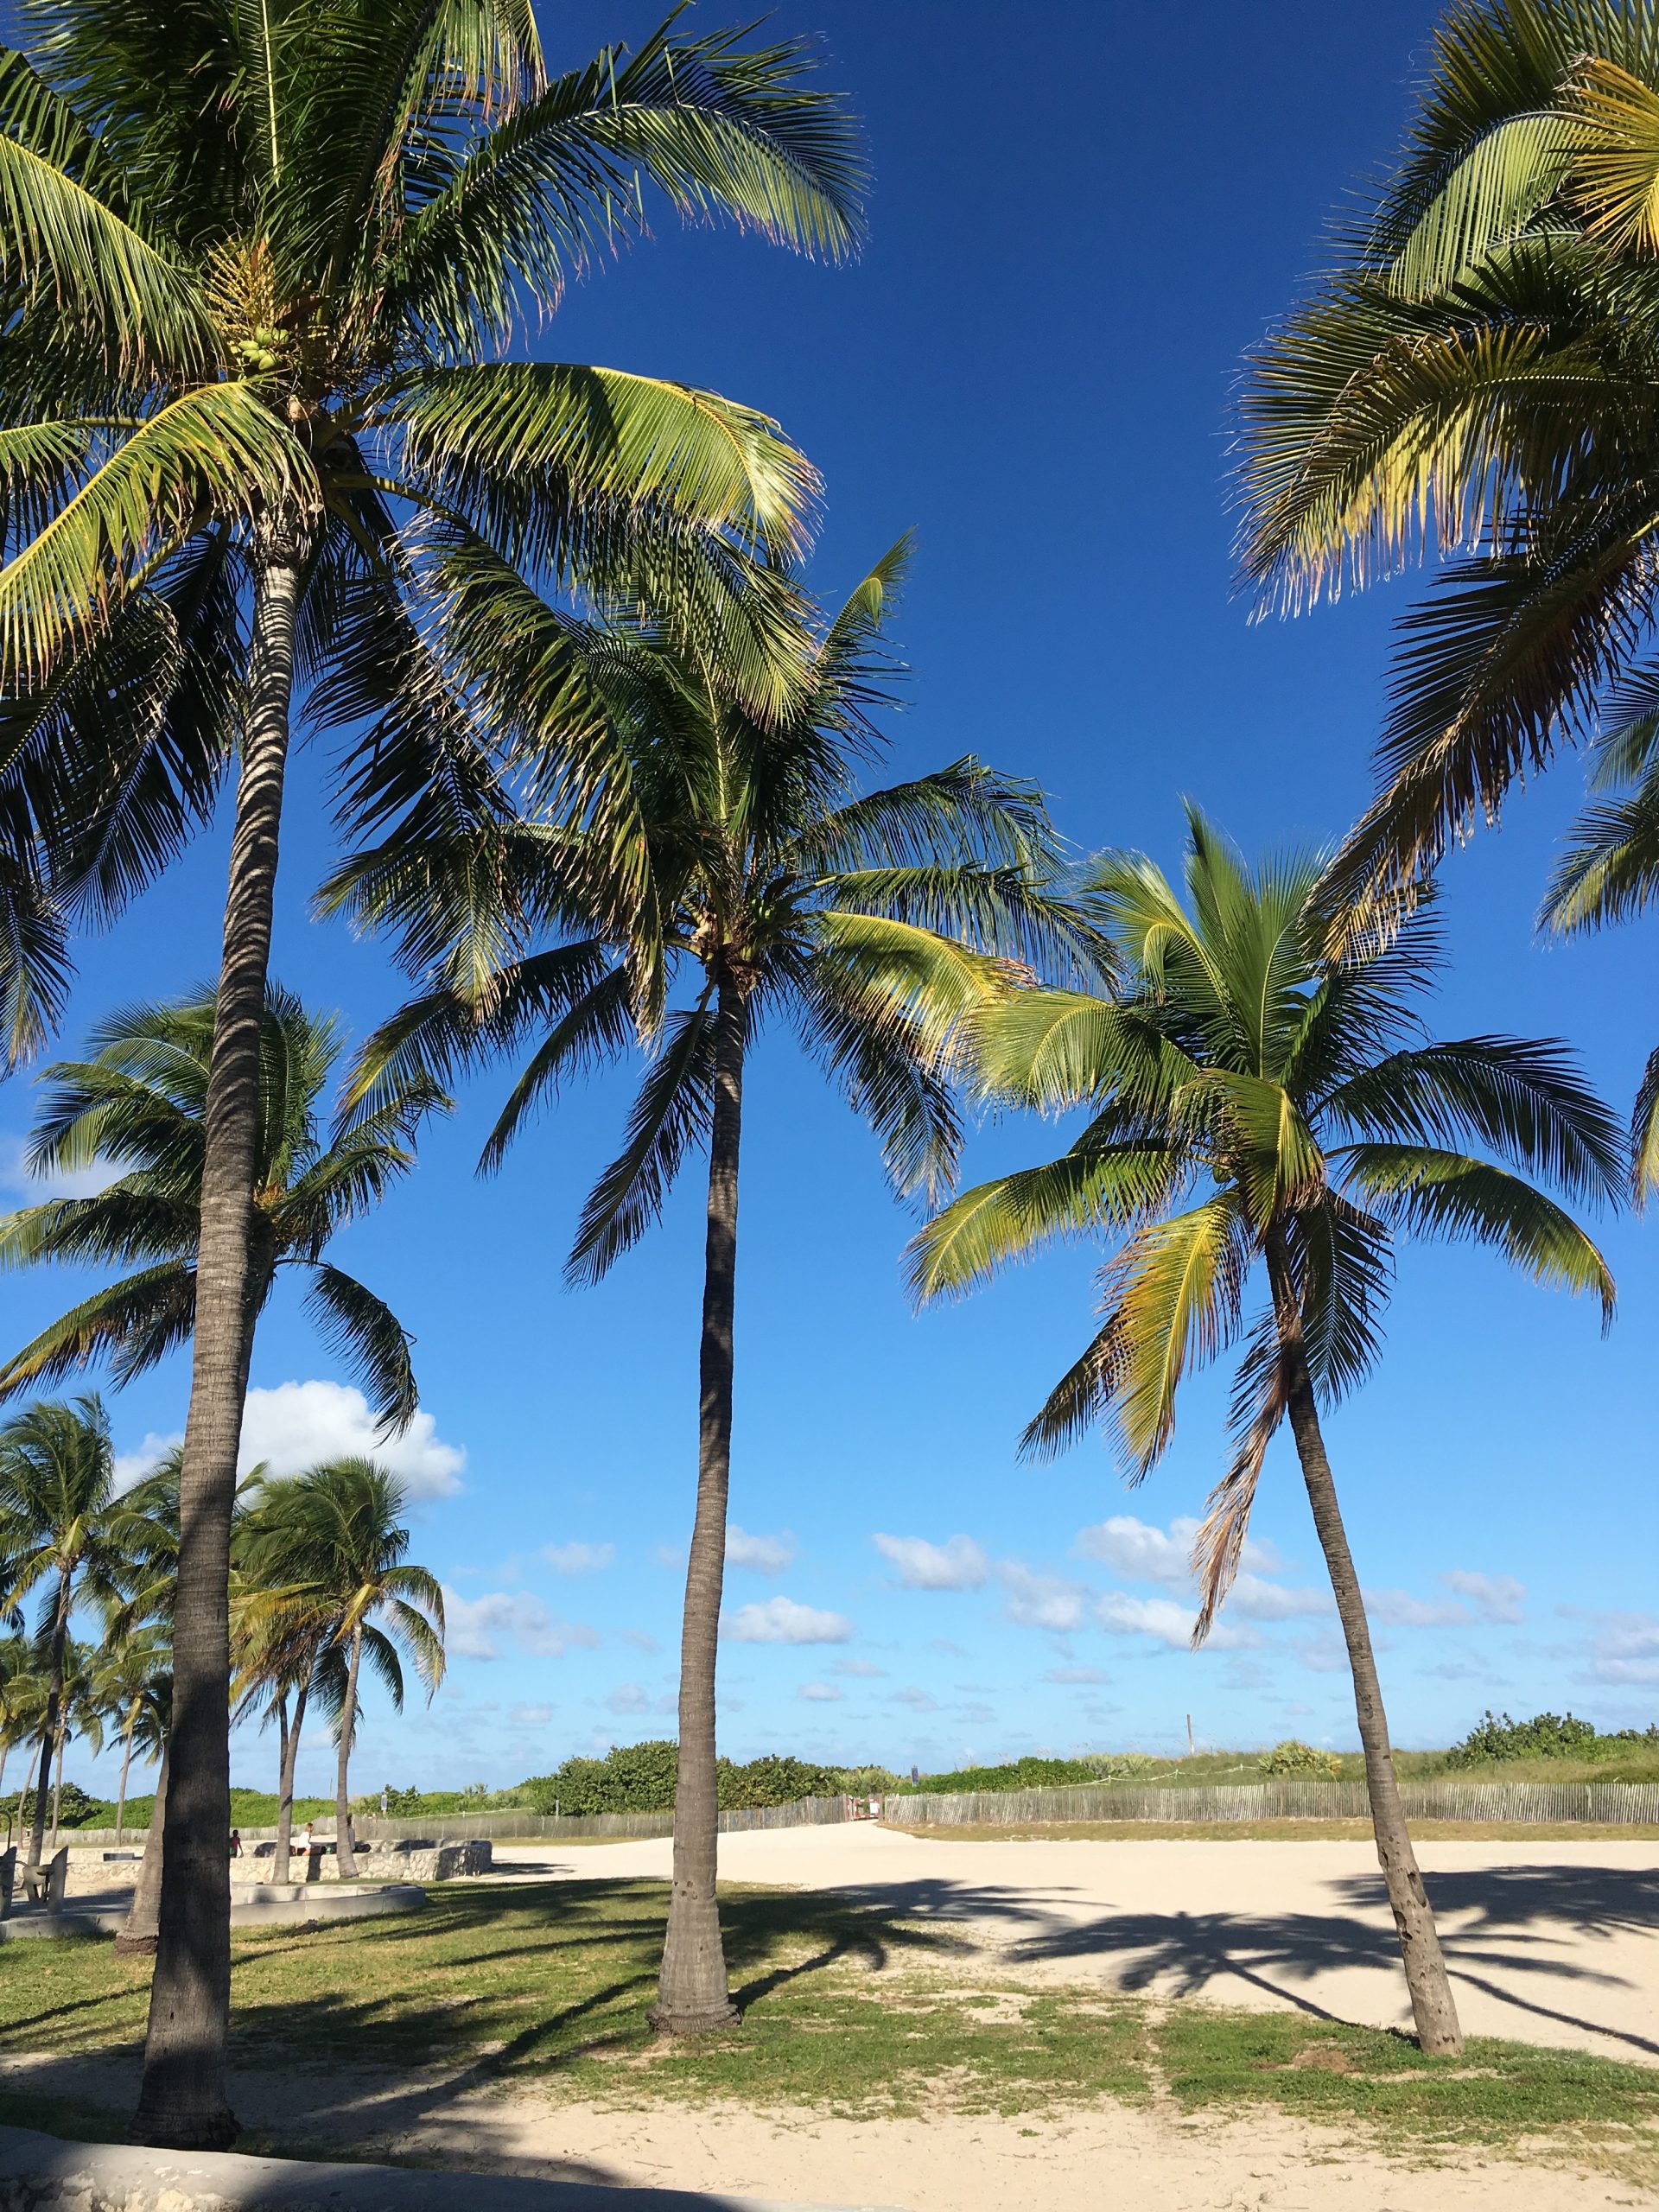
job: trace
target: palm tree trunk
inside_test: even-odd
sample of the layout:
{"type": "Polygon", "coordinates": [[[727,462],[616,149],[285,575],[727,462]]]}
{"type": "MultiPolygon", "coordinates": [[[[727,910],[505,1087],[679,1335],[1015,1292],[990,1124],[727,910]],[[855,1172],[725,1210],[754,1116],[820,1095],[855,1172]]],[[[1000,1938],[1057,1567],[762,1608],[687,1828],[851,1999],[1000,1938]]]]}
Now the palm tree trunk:
{"type": "Polygon", "coordinates": [[[124,1823],[124,1807],[128,1787],[133,1739],[139,1710],[135,1703],[124,1735],[124,1755],[118,1788],[116,1842],[118,1848],[123,1840],[124,1823]]]}
{"type": "Polygon", "coordinates": [[[355,1879],[357,1872],[349,1817],[348,1769],[355,1719],[362,1643],[361,1626],[354,1628],[340,1720],[337,1758],[336,1796],[336,1861],[339,1878],[343,1880],[355,1879]]]}
{"type": "Polygon", "coordinates": [[[1268,1258],[1286,1380],[1288,1417],[1347,1648],[1377,1855],[1398,1935],[1420,2046],[1427,2054],[1456,2056],[1463,2050],[1463,2037],[1437,1931],[1403,1812],[1362,1592],[1345,1533],[1306,1357],[1300,1312],[1281,1236],[1269,1232],[1268,1258]]]}
{"type": "Polygon", "coordinates": [[[67,1729],[60,1725],[57,1735],[52,1806],[51,1829],[51,1852],[55,1856],[59,1845],[60,1821],[60,1804],[63,1764],[67,1741],[67,1729]]]}
{"type": "Polygon", "coordinates": [[[248,697],[207,1094],[191,1388],[181,1478],[181,1531],[173,1645],[174,1699],[162,1897],[142,2088],[132,2133],[136,2143],[183,2149],[226,2149],[238,2133],[224,2080],[231,1981],[228,1861],[229,1557],[237,1460],[251,1346],[250,1236],[258,1118],[259,1051],[268,970],[302,558],[299,531],[265,528],[257,559],[248,697]]]}
{"type": "Polygon", "coordinates": [[[661,2032],[677,2035],[718,2030],[737,2018],[729,1994],[716,1897],[718,1822],[715,1715],[717,1641],[723,1581],[733,1410],[734,1300],[741,1107],[747,1011],[744,993],[728,979],[718,993],[701,1348],[698,1489],[685,1590],[678,1705],[678,1767],[674,1821],[672,1892],[653,2024],[661,2032]]]}
{"type": "Polygon", "coordinates": [[[47,1820],[47,1786],[54,1749],[57,1741],[61,1706],[68,1614],[67,1604],[69,1578],[60,1571],[54,1604],[48,1699],[41,1738],[29,1864],[36,1868],[42,1863],[47,1820]]]}
{"type": "Polygon", "coordinates": [[[32,1743],[17,1804],[16,1825],[21,1829],[29,1793],[36,1769],[38,1745],[32,1743]]]}
{"type": "Polygon", "coordinates": [[[297,1751],[308,1694],[308,1683],[302,1683],[296,1694],[292,1723],[284,1725],[279,1776],[279,1802],[273,1873],[275,1880],[287,1882],[291,1854],[291,1834],[297,1751]]]}
{"type": "Polygon", "coordinates": [[[168,1796],[171,1745],[169,1737],[163,1744],[146,1846],[127,1919],[112,1948],[118,1955],[156,1953],[158,1943],[158,1923],[165,1859],[165,1816],[168,1796]]]}

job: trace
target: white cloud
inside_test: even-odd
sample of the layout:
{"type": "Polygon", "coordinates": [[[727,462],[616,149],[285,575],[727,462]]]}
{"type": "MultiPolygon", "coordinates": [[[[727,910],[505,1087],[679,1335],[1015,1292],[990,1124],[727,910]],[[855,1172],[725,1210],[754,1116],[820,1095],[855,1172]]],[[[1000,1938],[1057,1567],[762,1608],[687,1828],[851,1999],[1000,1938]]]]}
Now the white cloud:
{"type": "Polygon", "coordinates": [[[0,1137],[0,1189],[16,1194],[31,1206],[58,1198],[91,1197],[109,1187],[124,1171],[122,1163],[101,1158],[85,1169],[35,1173],[28,1166],[24,1139],[0,1137]]]}
{"type": "Polygon", "coordinates": [[[1106,1683],[1109,1678],[1104,1671],[1093,1667],[1079,1665],[1062,1665],[1046,1670],[1039,1679],[1049,1683],[1068,1685],[1099,1685],[1106,1683]]]}
{"type": "Polygon", "coordinates": [[[798,1549],[794,1538],[786,1532],[775,1535],[751,1534],[734,1522],[728,1527],[725,1556],[728,1566],[772,1577],[783,1573],[794,1563],[798,1549]]]}
{"type": "MultiPolygon", "coordinates": [[[[1114,1634],[1144,1634],[1174,1649],[1189,1649],[1195,1614],[1188,1606],[1167,1598],[1141,1599],[1117,1592],[1102,1592],[1096,1604],[1096,1613],[1101,1625],[1114,1634]]],[[[1222,1650],[1255,1647],[1262,1641],[1254,1630],[1233,1627],[1223,1620],[1211,1630],[1205,1649],[1222,1650]]]]}
{"type": "Polygon", "coordinates": [[[113,1477],[117,1491],[124,1492],[148,1474],[165,1454],[182,1443],[182,1431],[164,1435],[151,1432],[147,1433],[135,1451],[128,1453],[116,1453],[113,1458],[113,1477]]]}
{"type": "Polygon", "coordinates": [[[887,1670],[878,1666],[868,1659],[856,1656],[843,1656],[834,1662],[833,1671],[841,1676],[869,1679],[885,1678],[887,1670]]]}
{"type": "Polygon", "coordinates": [[[1181,1543],[1174,1535],[1130,1516],[1116,1516],[1078,1531],[1071,1548],[1078,1555],[1101,1562],[1128,1579],[1183,1585],[1190,1577],[1190,1543],[1181,1543]]]}
{"type": "Polygon", "coordinates": [[[813,1681],[799,1686],[796,1694],[799,1699],[812,1702],[827,1702],[842,1701],[845,1694],[834,1685],[822,1681],[813,1681]]]}
{"type": "Polygon", "coordinates": [[[645,1713],[652,1709],[652,1700],[649,1694],[643,1686],[633,1682],[626,1682],[619,1686],[609,1694],[604,1702],[613,1713],[621,1716],[645,1713]]]}
{"type": "Polygon", "coordinates": [[[1609,1685],[1644,1685],[1659,1682],[1659,1619],[1649,1614],[1633,1612],[1598,1616],[1598,1634],[1591,1657],[1594,1680],[1609,1685]]]}
{"type": "Polygon", "coordinates": [[[572,1647],[596,1648],[601,1639],[590,1627],[559,1620],[532,1593],[497,1592],[470,1600],[448,1586],[444,1586],[446,1644],[450,1656],[491,1661],[500,1656],[497,1638],[506,1636],[532,1656],[557,1657],[572,1647]]]}
{"type": "Polygon", "coordinates": [[[510,1710],[509,1719],[514,1724],[521,1726],[537,1727],[544,1726],[551,1720],[556,1709],[552,1704],[515,1704],[510,1710]]]}
{"type": "Polygon", "coordinates": [[[1365,1590],[1363,1594],[1367,1612],[1372,1620],[1390,1626],[1421,1628],[1466,1624],[1472,1619],[1467,1607],[1455,1601],[1432,1601],[1421,1599],[1403,1590],[1365,1590]]]}
{"type": "Polygon", "coordinates": [[[656,1654],[661,1648],[658,1639],[647,1632],[625,1627],[615,1631],[620,1640],[647,1654],[656,1654]]]}
{"type": "Polygon", "coordinates": [[[982,1548],[967,1535],[957,1534],[940,1545],[918,1536],[898,1536],[877,1533],[871,1539],[875,1547],[898,1571],[898,1586],[912,1590],[963,1591],[981,1588],[989,1577],[989,1563],[982,1548]]]}
{"type": "MultiPolygon", "coordinates": [[[[1076,1555],[1100,1561],[1127,1580],[1160,1583],[1173,1587],[1184,1587],[1192,1579],[1191,1554],[1200,1524],[1194,1516],[1174,1517],[1166,1530],[1124,1514],[1079,1529],[1071,1547],[1076,1555]]],[[[1241,1565],[1258,1574],[1280,1572],[1283,1563],[1272,1544],[1250,1538],[1243,1545],[1241,1565]]]]}
{"type": "Polygon", "coordinates": [[[611,1565],[615,1556],[615,1546],[610,1542],[597,1544],[575,1541],[563,1544],[550,1544],[541,1548],[541,1557],[561,1575],[577,1575],[601,1571],[611,1565]]]}
{"type": "Polygon", "coordinates": [[[842,1614],[805,1605],[780,1594],[763,1602],[753,1602],[739,1608],[725,1623],[724,1633],[730,1641],[742,1643],[788,1644],[837,1643],[850,1641],[854,1631],[851,1623],[842,1614]]]}
{"type": "Polygon", "coordinates": [[[1315,1588],[1287,1588],[1248,1572],[1239,1573],[1224,1602],[1226,1613],[1256,1621],[1278,1621],[1331,1612],[1333,1604],[1329,1592],[1315,1588]]]}
{"type": "Polygon", "coordinates": [[[1082,1586],[1056,1575],[1037,1572],[1014,1560],[1000,1562],[996,1574],[1007,1595],[1007,1617],[1018,1624],[1064,1634],[1076,1630],[1084,1623],[1084,1593],[1082,1586]]]}
{"type": "Polygon", "coordinates": [[[1298,1641],[1294,1647],[1300,1662],[1304,1668],[1315,1674],[1337,1674],[1347,1671],[1349,1662],[1345,1645],[1340,1636],[1332,1630],[1317,1636],[1298,1641]]]}
{"type": "Polygon", "coordinates": [[[672,1546],[660,1543],[653,1547],[652,1556],[657,1565],[666,1569],[684,1569],[689,1555],[689,1548],[686,1545],[672,1546]]]}
{"type": "Polygon", "coordinates": [[[238,1466],[242,1472],[264,1461],[274,1476],[294,1474],[325,1460],[349,1456],[371,1457],[395,1474],[415,1498],[451,1496],[460,1490],[465,1452],[438,1439],[433,1415],[419,1410],[402,1435],[383,1438],[363,1392],[332,1381],[315,1379],[248,1391],[238,1466]]]}
{"type": "Polygon", "coordinates": [[[1521,1603],[1527,1594],[1524,1585],[1507,1574],[1493,1576],[1465,1570],[1454,1570],[1442,1573],[1439,1579],[1444,1586],[1474,1603],[1483,1619],[1495,1624],[1517,1624],[1525,1619],[1521,1603]]]}
{"type": "Polygon", "coordinates": [[[915,1711],[931,1713],[939,1710],[938,1700],[924,1688],[912,1684],[891,1694],[890,1701],[903,1705],[915,1711]]]}

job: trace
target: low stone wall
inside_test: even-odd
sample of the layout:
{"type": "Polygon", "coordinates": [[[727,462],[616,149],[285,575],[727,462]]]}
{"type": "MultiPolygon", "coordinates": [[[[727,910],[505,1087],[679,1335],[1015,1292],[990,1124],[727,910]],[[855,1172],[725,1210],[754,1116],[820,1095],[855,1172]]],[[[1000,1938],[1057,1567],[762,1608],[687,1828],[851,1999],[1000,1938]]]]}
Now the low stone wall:
{"type": "MultiPolygon", "coordinates": [[[[356,1879],[425,1884],[487,1873],[493,1867],[493,1845],[487,1840],[444,1842],[423,1837],[360,1845],[356,1853],[356,1879]]],[[[308,1856],[296,1849],[289,1857],[288,1878],[295,1882],[334,1881],[340,1878],[338,1859],[333,1849],[313,1848],[308,1856]]],[[[276,1880],[274,1852],[256,1847],[236,1863],[242,1878],[257,1880],[263,1872],[276,1880]]]]}

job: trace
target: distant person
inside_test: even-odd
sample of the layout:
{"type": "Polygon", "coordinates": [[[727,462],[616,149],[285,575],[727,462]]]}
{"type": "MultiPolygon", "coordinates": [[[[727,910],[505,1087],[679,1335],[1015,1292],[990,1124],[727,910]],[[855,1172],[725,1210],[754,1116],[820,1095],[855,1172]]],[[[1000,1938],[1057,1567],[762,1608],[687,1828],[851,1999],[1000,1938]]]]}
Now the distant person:
{"type": "Polygon", "coordinates": [[[243,1855],[241,1840],[238,1828],[232,1827],[230,1836],[230,1855],[232,1859],[239,1859],[243,1855]]]}
{"type": "Polygon", "coordinates": [[[312,1853],[314,1847],[313,1822],[308,1819],[305,1823],[301,1838],[301,1847],[308,1855],[312,1853]]]}

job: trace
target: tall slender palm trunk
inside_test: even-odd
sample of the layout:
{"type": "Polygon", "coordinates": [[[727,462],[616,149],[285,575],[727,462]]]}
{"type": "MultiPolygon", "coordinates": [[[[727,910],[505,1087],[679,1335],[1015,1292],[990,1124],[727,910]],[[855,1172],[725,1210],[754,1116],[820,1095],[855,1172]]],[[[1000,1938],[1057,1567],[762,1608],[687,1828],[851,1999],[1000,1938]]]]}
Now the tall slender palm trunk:
{"type": "Polygon", "coordinates": [[[150,1824],[133,1898],[125,1923],[113,1943],[117,1955],[155,1953],[158,1946],[158,1922],[165,1859],[165,1815],[169,1792],[170,1742],[163,1742],[150,1824]]]}
{"type": "Polygon", "coordinates": [[[297,1751],[308,1694],[308,1684],[303,1682],[296,1693],[292,1721],[287,1720],[284,1700],[279,1769],[279,1802],[274,1853],[273,1878],[279,1882],[288,1878],[291,1850],[291,1835],[297,1751]]]}
{"type": "Polygon", "coordinates": [[[684,1599],[678,1705],[678,1768],[674,1822],[672,1892],[653,2024],[665,2034],[686,2034],[720,2029],[737,2018],[729,1995],[716,1897],[718,1828],[715,1716],[717,1642],[723,1582],[733,1407],[734,1299],[742,1085],[747,1024],[746,995],[728,980],[718,992],[701,1351],[698,1489],[684,1599]]]}
{"type": "Polygon", "coordinates": [[[224,2080],[231,1984],[228,1857],[229,1567],[236,1465],[251,1348],[249,1248],[258,1117],[259,1049],[268,973],[302,561],[299,532],[265,529],[257,562],[249,689],[207,1103],[192,1379],[181,1478],[181,1532],[173,1644],[174,1696],[157,1953],[134,2140],[165,2148],[225,2149],[238,2133],[224,2080]]]}
{"type": "Polygon", "coordinates": [[[51,1851],[54,1855],[58,1848],[60,1829],[60,1808],[63,1764],[68,1731],[60,1719],[56,1739],[51,1821],[51,1851]]]}
{"type": "Polygon", "coordinates": [[[1397,1931],[1420,2047],[1427,2053],[1454,2056],[1463,2050],[1463,2037],[1433,1914],[1414,1854],[1395,1770],[1388,1726],[1360,1584],[1347,1541],[1306,1357],[1300,1317],[1282,1240],[1269,1236],[1268,1260],[1286,1378],[1287,1414],[1347,1648],[1377,1855],[1397,1931]]]}
{"type": "Polygon", "coordinates": [[[355,1857],[350,1827],[348,1781],[349,1762],[354,1730],[362,1645],[362,1630],[360,1625],[353,1630],[344,1700],[340,1714],[336,1781],[336,1863],[340,1879],[355,1879],[356,1874],[355,1857]]]}
{"type": "Polygon", "coordinates": [[[137,1717],[137,1708],[136,1704],[124,1732],[124,1752],[118,1787],[116,1836],[117,1846],[120,1847],[124,1837],[125,1802],[128,1789],[132,1747],[137,1717]]]}
{"type": "Polygon", "coordinates": [[[41,1735],[28,1865],[37,1868],[42,1862],[47,1826],[47,1786],[54,1751],[57,1747],[62,1703],[68,1611],[69,1577],[60,1570],[54,1602],[48,1697],[41,1735]]]}

